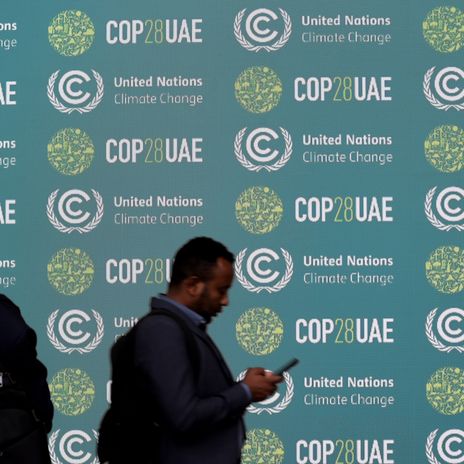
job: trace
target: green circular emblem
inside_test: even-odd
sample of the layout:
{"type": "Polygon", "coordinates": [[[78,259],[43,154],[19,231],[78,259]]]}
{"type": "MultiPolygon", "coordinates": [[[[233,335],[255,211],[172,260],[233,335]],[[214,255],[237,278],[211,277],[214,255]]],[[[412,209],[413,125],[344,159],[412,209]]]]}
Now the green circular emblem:
{"type": "Polygon", "coordinates": [[[48,35],[51,46],[60,54],[66,56],[78,56],[86,52],[92,45],[95,34],[95,29],[93,24],[89,17],[81,11],[75,10],[67,10],[61,12],[52,19],[48,28],[48,35]]]}
{"type": "Polygon", "coordinates": [[[270,430],[266,429],[253,429],[247,432],[247,438],[245,444],[242,449],[242,464],[282,464],[284,457],[284,447],[278,436],[270,430]]]}
{"type": "Polygon", "coordinates": [[[71,248],[65,248],[58,251],[52,258],[47,267],[48,273],[48,278],[51,285],[60,293],[68,296],[79,295],[86,291],[90,286],[92,282],[94,274],[94,266],[92,260],[86,253],[79,249],[71,248]]]}
{"type": "Polygon", "coordinates": [[[235,205],[236,218],[240,225],[247,231],[254,234],[265,234],[270,232],[278,226],[282,217],[283,211],[283,204],[279,196],[272,190],[268,187],[255,186],[245,190],[238,198],[235,205]]]}
{"type": "Polygon", "coordinates": [[[446,53],[454,52],[460,49],[464,42],[464,15],[462,11],[455,7],[443,6],[434,9],[428,14],[423,23],[423,34],[425,39],[433,49],[439,52],[446,53]]]}
{"type": "Polygon", "coordinates": [[[284,329],[283,323],[277,314],[269,308],[251,308],[241,315],[236,324],[236,337],[238,342],[244,350],[251,354],[256,356],[267,355],[273,352],[279,347],[283,337],[284,329]]]}
{"type": "Polygon", "coordinates": [[[54,135],[48,144],[47,148],[48,154],[48,159],[51,165],[61,174],[74,176],[81,173],[90,167],[95,152],[95,148],[91,139],[85,132],[77,128],[67,128],[61,130],[54,135]]]}
{"type": "Polygon", "coordinates": [[[245,70],[240,74],[235,83],[235,95],[237,100],[244,109],[253,113],[264,113],[272,110],[279,103],[282,92],[282,84],[276,73],[271,69],[267,67],[252,67],[245,70]]]}
{"type": "Polygon", "coordinates": [[[87,373],[80,369],[67,368],[56,373],[49,386],[52,400],[54,406],[58,411],[67,416],[76,416],[84,413],[91,407],[95,396],[95,387],[93,382],[87,373]]]}
{"type": "Polygon", "coordinates": [[[430,378],[426,386],[426,393],[427,399],[433,408],[439,412],[446,415],[455,415],[464,411],[464,372],[462,369],[453,367],[446,367],[437,370],[430,378]]]}
{"type": "Polygon", "coordinates": [[[449,173],[460,171],[464,166],[464,131],[457,126],[448,126],[444,125],[435,128],[428,136],[424,144],[426,159],[438,170],[442,172],[449,173]]]}
{"type": "Polygon", "coordinates": [[[431,254],[429,259],[426,263],[426,275],[430,284],[439,291],[443,293],[452,294],[460,292],[464,289],[464,250],[456,246],[444,246],[437,249],[431,254]]]}

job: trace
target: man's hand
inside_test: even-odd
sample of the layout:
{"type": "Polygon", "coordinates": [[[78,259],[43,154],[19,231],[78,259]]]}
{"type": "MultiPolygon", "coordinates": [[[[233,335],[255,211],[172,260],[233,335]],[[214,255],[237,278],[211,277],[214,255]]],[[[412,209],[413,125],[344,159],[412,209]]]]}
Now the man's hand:
{"type": "Polygon", "coordinates": [[[276,391],[278,383],[282,381],[282,376],[278,376],[270,372],[265,371],[263,368],[249,368],[243,380],[244,383],[249,387],[252,394],[252,401],[257,402],[262,401],[271,396],[276,391]]]}

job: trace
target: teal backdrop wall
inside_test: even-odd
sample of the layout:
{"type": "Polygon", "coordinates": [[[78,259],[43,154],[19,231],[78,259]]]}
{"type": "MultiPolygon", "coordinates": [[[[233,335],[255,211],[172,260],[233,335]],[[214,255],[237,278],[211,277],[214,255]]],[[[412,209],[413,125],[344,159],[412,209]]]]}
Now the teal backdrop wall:
{"type": "Polygon", "coordinates": [[[463,463],[464,352],[464,248],[463,244],[464,90],[464,8],[461,2],[435,0],[388,2],[374,0],[217,2],[212,0],[160,2],[55,1],[20,4],[3,0],[0,18],[0,288],[20,306],[27,321],[37,332],[39,357],[46,363],[56,414],[49,444],[53,463],[96,464],[95,449],[99,421],[109,402],[109,348],[148,308],[149,297],[166,289],[173,252],[189,238],[206,234],[223,242],[237,255],[236,276],[228,307],[209,329],[238,378],[249,365],[275,369],[293,356],[301,363],[287,374],[277,394],[267,402],[252,405],[246,416],[248,439],[243,451],[243,463],[349,464],[354,463],[463,463]]]}

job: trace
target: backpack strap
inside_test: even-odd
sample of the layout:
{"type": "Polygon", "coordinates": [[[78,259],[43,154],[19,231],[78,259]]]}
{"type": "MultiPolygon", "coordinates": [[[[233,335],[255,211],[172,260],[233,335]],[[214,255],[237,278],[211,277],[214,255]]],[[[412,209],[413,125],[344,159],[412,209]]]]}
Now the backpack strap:
{"type": "Polygon", "coordinates": [[[193,334],[188,324],[184,318],[175,313],[175,312],[160,308],[154,308],[148,313],[146,317],[161,315],[166,316],[174,320],[183,331],[187,347],[188,355],[192,363],[194,373],[195,381],[199,380],[198,379],[198,375],[200,363],[200,359],[199,354],[197,343],[193,334]]]}

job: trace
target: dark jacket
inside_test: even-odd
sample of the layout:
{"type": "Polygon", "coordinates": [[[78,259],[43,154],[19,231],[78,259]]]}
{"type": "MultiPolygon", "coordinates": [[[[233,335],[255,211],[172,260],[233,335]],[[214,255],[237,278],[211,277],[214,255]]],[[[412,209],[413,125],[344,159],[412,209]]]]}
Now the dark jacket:
{"type": "Polygon", "coordinates": [[[244,430],[242,416],[250,402],[244,387],[235,382],[231,373],[217,347],[207,334],[186,317],[180,310],[168,302],[153,297],[152,308],[166,309],[174,312],[185,320],[194,336],[198,349],[199,364],[198,371],[194,374],[191,358],[188,354],[185,336],[179,325],[171,318],[161,315],[143,319],[137,328],[135,340],[135,366],[142,374],[144,389],[150,393],[160,414],[158,419],[162,427],[159,462],[163,464],[235,464],[239,463],[244,430]]]}
{"type": "Polygon", "coordinates": [[[18,307],[4,295],[0,294],[0,371],[6,371],[10,373],[15,381],[19,383],[25,391],[31,407],[40,421],[44,423],[46,430],[50,431],[52,425],[53,407],[47,382],[47,369],[37,358],[36,346],[37,340],[36,334],[25,322],[18,307]]]}

